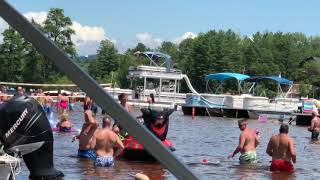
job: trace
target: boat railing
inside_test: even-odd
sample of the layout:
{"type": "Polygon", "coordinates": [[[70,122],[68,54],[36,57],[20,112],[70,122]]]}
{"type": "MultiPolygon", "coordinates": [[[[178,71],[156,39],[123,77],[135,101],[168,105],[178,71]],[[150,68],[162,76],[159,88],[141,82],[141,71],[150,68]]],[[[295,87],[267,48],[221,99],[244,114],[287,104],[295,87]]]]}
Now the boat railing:
{"type": "Polygon", "coordinates": [[[183,72],[180,70],[171,68],[169,72],[166,71],[166,68],[163,67],[149,66],[140,65],[136,67],[129,67],[129,71],[147,71],[160,72],[173,73],[177,73],[181,74],[183,72]]]}

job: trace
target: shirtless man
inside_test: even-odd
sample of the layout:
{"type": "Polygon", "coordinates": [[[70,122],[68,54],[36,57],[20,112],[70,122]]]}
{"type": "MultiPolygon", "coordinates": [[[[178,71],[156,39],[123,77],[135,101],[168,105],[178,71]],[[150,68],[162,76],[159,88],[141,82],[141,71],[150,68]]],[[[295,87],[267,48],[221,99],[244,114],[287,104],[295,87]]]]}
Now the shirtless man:
{"type": "Polygon", "coordinates": [[[42,89],[38,89],[36,96],[38,96],[37,99],[37,100],[43,108],[44,106],[45,108],[45,94],[44,94],[42,89]]]}
{"type": "Polygon", "coordinates": [[[280,133],[277,135],[273,135],[270,140],[267,147],[266,153],[270,156],[272,156],[272,162],[270,166],[270,170],[273,171],[293,172],[294,170],[292,163],[296,163],[296,157],[295,152],[294,143],[293,139],[289,137],[288,133],[289,129],[288,125],[284,124],[283,123],[280,127],[280,133]]]}
{"type": "Polygon", "coordinates": [[[228,158],[233,158],[236,154],[240,152],[241,154],[241,156],[239,158],[240,164],[253,164],[257,162],[256,151],[256,147],[258,146],[259,142],[259,138],[255,130],[252,129],[247,127],[247,121],[246,119],[242,119],[238,121],[238,124],[239,128],[242,132],[240,135],[239,140],[239,144],[232,154],[229,155],[228,158]]]}
{"type": "Polygon", "coordinates": [[[85,113],[85,122],[82,127],[82,129],[79,135],[74,138],[73,141],[77,138],[79,139],[79,144],[78,157],[81,158],[90,158],[95,159],[96,157],[96,155],[94,151],[93,152],[94,147],[93,138],[92,138],[99,125],[98,124],[98,120],[97,122],[96,117],[94,117],[91,111],[92,110],[86,110],[85,113]]]}
{"type": "Polygon", "coordinates": [[[317,111],[312,111],[312,116],[311,125],[308,129],[309,132],[310,130],[311,134],[311,139],[314,140],[318,140],[318,138],[320,130],[320,119],[319,119],[317,111]]]}
{"type": "Polygon", "coordinates": [[[122,142],[118,136],[118,135],[113,132],[110,127],[110,120],[108,116],[107,116],[103,118],[103,128],[96,131],[94,135],[95,150],[97,157],[95,161],[95,166],[104,167],[109,167],[114,165],[114,158],[118,156],[124,148],[122,142]]]}
{"type": "Polygon", "coordinates": [[[83,105],[84,111],[89,110],[91,110],[91,101],[92,101],[90,97],[87,95],[86,95],[84,99],[83,105]]]}
{"type": "Polygon", "coordinates": [[[0,104],[1,104],[9,100],[9,97],[6,90],[6,87],[2,85],[1,87],[0,94],[0,104]]]}
{"type": "MultiPolygon", "coordinates": [[[[123,107],[124,108],[130,113],[134,111],[133,107],[131,105],[127,104],[128,99],[128,95],[124,93],[122,93],[118,95],[118,100],[119,98],[120,103],[123,107]]],[[[118,123],[117,120],[113,126],[115,127],[116,126],[118,127],[120,132],[118,133],[122,136],[121,137],[125,138],[128,134],[118,123]]]]}

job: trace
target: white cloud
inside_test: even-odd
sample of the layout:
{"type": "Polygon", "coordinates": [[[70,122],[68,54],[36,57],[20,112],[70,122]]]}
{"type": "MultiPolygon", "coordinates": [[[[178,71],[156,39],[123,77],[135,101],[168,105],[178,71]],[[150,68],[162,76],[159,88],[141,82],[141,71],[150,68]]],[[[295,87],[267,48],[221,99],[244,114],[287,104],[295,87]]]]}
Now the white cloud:
{"type": "Polygon", "coordinates": [[[72,26],[71,27],[75,32],[75,33],[72,38],[73,41],[77,44],[81,44],[88,41],[100,41],[104,39],[106,39],[106,37],[104,29],[102,27],[81,25],[81,24],[75,21],[74,21],[72,26]]]}
{"type": "Polygon", "coordinates": [[[2,34],[4,30],[8,28],[8,24],[1,18],[0,19],[0,43],[4,42],[3,41],[3,37],[2,34]]]}
{"type": "Polygon", "coordinates": [[[72,37],[72,39],[76,46],[77,51],[80,55],[95,54],[99,46],[101,40],[108,39],[115,44],[116,44],[116,40],[107,37],[105,31],[102,27],[81,25],[79,22],[73,21],[73,25],[71,27],[75,32],[75,33],[72,37]]]}
{"type": "MultiPolygon", "coordinates": [[[[79,22],[73,21],[73,25],[71,27],[75,32],[75,34],[71,37],[76,47],[78,54],[82,55],[95,54],[99,46],[101,40],[108,39],[115,44],[116,44],[116,40],[107,37],[105,31],[102,27],[94,26],[89,26],[80,24],[79,22]]],[[[43,24],[47,17],[47,12],[30,12],[24,13],[24,15],[30,22],[32,18],[36,23],[43,24]]],[[[8,29],[8,24],[0,18],[0,33],[2,33],[7,27],[8,29]]],[[[0,42],[2,41],[2,37],[0,34],[0,42]]]]}
{"type": "Polygon", "coordinates": [[[156,38],[152,37],[149,33],[137,33],[136,36],[137,41],[141,43],[142,43],[148,47],[153,48],[155,48],[161,45],[162,41],[160,38],[156,38]]]}
{"type": "Polygon", "coordinates": [[[175,38],[174,38],[173,42],[175,42],[177,44],[181,43],[181,41],[182,41],[189,38],[193,39],[193,38],[197,37],[197,34],[196,34],[192,32],[184,32],[186,33],[182,34],[182,36],[175,38]]]}
{"type": "MultiPolygon", "coordinates": [[[[142,33],[137,33],[136,36],[137,42],[140,42],[147,46],[147,47],[154,48],[161,46],[161,43],[164,41],[160,38],[156,37],[154,37],[148,33],[144,32],[142,33]]],[[[164,40],[166,41],[170,41],[174,43],[178,44],[185,39],[190,38],[194,39],[193,38],[197,37],[197,34],[192,32],[186,32],[181,35],[181,36],[170,39],[164,40]]],[[[133,48],[131,47],[126,47],[129,48],[133,48]]],[[[126,44],[129,45],[129,43],[126,44]]],[[[121,48],[124,49],[124,47],[121,48]]],[[[136,44],[133,46],[134,47],[136,44]]]]}
{"type": "MultiPolygon", "coordinates": [[[[136,40],[124,42],[119,42],[107,36],[105,31],[103,27],[99,26],[92,26],[84,25],[76,21],[73,21],[72,29],[74,29],[75,33],[72,37],[72,39],[75,44],[78,54],[82,55],[95,54],[100,44],[101,40],[107,39],[114,43],[120,52],[125,52],[129,48],[134,48],[139,41],[148,47],[153,48],[159,47],[163,41],[163,39],[158,37],[154,37],[150,34],[145,32],[137,33],[136,36],[136,40]]],[[[40,12],[28,12],[23,14],[30,22],[32,18],[38,23],[42,24],[45,20],[47,16],[47,12],[42,11],[40,12]]],[[[181,36],[170,39],[166,39],[165,41],[170,41],[178,44],[185,39],[190,38],[195,38],[198,34],[191,32],[184,32],[181,36]]],[[[8,28],[8,24],[0,18],[0,43],[2,42],[3,38],[1,33],[8,28]]]]}
{"type": "Polygon", "coordinates": [[[47,16],[47,12],[42,11],[40,12],[28,12],[23,14],[30,22],[32,19],[36,22],[40,24],[44,24],[42,23],[46,20],[47,16]]]}

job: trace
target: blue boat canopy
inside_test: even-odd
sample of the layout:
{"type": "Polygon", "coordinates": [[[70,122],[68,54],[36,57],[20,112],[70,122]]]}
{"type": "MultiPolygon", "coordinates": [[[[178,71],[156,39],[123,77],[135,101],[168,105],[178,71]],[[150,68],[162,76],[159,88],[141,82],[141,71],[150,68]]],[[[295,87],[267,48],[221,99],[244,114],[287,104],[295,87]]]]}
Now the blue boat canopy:
{"type": "Polygon", "coordinates": [[[248,79],[245,80],[251,82],[256,82],[266,79],[272,80],[278,82],[279,84],[283,84],[292,85],[293,83],[293,81],[291,81],[285,78],[277,77],[279,76],[255,76],[257,77],[252,77],[248,79]]]}
{"type": "Polygon", "coordinates": [[[236,73],[224,72],[226,73],[222,73],[210,74],[205,77],[206,82],[207,81],[212,80],[217,80],[221,82],[223,82],[225,80],[230,78],[234,78],[238,80],[238,81],[242,81],[246,79],[250,78],[250,76],[242,74],[236,73]]]}

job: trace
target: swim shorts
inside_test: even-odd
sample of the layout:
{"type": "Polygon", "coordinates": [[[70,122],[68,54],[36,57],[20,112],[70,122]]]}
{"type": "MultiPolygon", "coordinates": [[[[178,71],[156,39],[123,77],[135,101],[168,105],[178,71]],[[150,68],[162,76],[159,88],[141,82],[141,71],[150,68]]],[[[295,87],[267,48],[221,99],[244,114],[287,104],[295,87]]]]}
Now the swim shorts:
{"type": "Polygon", "coordinates": [[[46,106],[45,104],[44,109],[47,114],[50,114],[52,111],[52,107],[47,105],[46,106]]]}
{"type": "Polygon", "coordinates": [[[312,131],[311,138],[311,139],[316,140],[318,139],[319,133],[318,131],[312,131]]]}
{"type": "Polygon", "coordinates": [[[94,164],[97,167],[110,167],[114,165],[114,158],[110,156],[97,156],[97,157],[94,164]]]}
{"type": "Polygon", "coordinates": [[[69,103],[69,110],[72,111],[74,110],[74,103],[69,103]]]}
{"type": "Polygon", "coordinates": [[[81,158],[87,158],[96,159],[96,155],[95,151],[89,149],[87,150],[80,150],[79,148],[78,152],[78,156],[76,157],[81,158]]]}
{"type": "Polygon", "coordinates": [[[239,158],[240,164],[253,164],[257,163],[257,158],[256,151],[250,151],[246,152],[242,154],[241,155],[239,158]]]}
{"type": "Polygon", "coordinates": [[[71,132],[71,127],[59,127],[59,132],[71,132]]]}
{"type": "Polygon", "coordinates": [[[67,109],[68,102],[66,101],[60,101],[59,106],[61,109],[67,109]]]}
{"type": "Polygon", "coordinates": [[[275,160],[272,160],[272,162],[270,166],[270,171],[283,172],[287,172],[292,173],[294,170],[294,168],[292,164],[291,163],[291,162],[285,160],[279,159],[275,160]]]}
{"type": "Polygon", "coordinates": [[[91,106],[91,111],[95,114],[96,114],[98,110],[98,107],[94,102],[91,106]]]}

